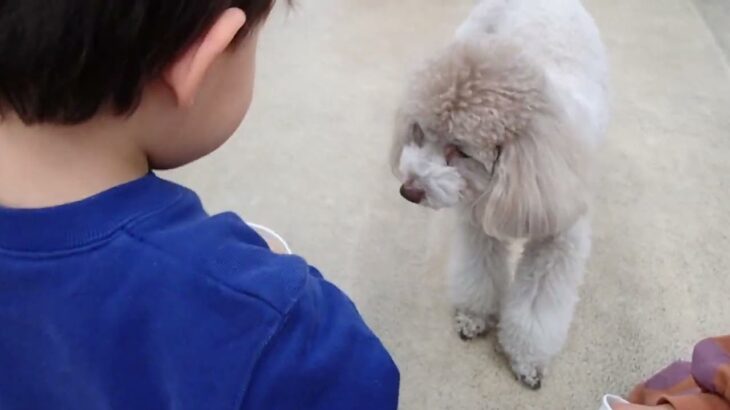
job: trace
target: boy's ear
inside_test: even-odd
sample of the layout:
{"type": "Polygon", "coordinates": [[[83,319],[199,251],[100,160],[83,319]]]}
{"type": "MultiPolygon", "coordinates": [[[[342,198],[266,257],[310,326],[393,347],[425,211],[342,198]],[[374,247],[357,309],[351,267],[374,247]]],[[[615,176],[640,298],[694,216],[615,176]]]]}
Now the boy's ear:
{"type": "Polygon", "coordinates": [[[230,8],[221,14],[207,32],[184,51],[182,55],[170,64],[163,74],[163,80],[175,94],[178,105],[187,107],[192,105],[202,83],[206,73],[214,62],[229,46],[246,21],[246,14],[239,8],[230,8]]]}

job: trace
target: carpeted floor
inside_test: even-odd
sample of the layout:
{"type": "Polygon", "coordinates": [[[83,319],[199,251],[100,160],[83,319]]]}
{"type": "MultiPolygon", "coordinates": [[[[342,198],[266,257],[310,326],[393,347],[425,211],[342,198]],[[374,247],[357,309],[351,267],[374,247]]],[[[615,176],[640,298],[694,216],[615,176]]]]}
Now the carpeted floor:
{"type": "Polygon", "coordinates": [[[494,338],[464,344],[452,330],[449,305],[444,292],[444,264],[448,249],[448,216],[417,208],[400,199],[387,165],[392,115],[409,68],[445,42],[473,4],[472,0],[299,0],[296,10],[288,13],[281,8],[273,15],[262,38],[257,96],[249,118],[237,137],[216,154],[196,164],[168,175],[199,190],[211,211],[234,210],[247,219],[272,226],[283,234],[295,249],[351,295],[365,317],[392,352],[402,371],[402,410],[440,409],[596,409],[602,392],[624,393],[637,381],[670,361],[687,356],[693,343],[704,336],[730,332],[730,74],[727,56],[730,6],[726,0],[587,0],[602,30],[613,61],[614,119],[600,162],[602,176],[596,197],[594,250],[570,339],[563,354],[555,361],[540,393],[522,389],[512,378],[504,362],[493,352],[494,338]]]}

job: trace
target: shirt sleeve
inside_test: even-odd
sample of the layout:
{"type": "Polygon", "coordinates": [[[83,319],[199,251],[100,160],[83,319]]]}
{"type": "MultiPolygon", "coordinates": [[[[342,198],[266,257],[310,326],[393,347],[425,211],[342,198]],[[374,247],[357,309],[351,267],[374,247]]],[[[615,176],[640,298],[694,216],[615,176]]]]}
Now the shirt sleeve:
{"type": "Polygon", "coordinates": [[[286,316],[280,329],[268,344],[253,373],[242,403],[242,409],[263,409],[280,410],[293,409],[320,410],[346,409],[357,410],[361,409],[396,410],[398,404],[399,372],[391,357],[377,338],[368,328],[352,303],[340,290],[323,279],[317,270],[312,269],[300,298],[286,316]]]}
{"type": "Polygon", "coordinates": [[[632,403],[654,406],[665,404],[670,404],[675,410],[730,410],[730,336],[706,339],[695,346],[691,362],[676,362],[661,371],[644,383],[636,387],[629,398],[632,403]]]}

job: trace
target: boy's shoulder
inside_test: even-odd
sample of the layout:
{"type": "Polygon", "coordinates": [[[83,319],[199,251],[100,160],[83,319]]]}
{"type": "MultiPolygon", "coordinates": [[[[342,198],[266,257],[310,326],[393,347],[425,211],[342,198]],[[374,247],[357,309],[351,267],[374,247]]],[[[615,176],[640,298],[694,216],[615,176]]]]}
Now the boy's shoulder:
{"type": "MultiPolygon", "coordinates": [[[[0,271],[8,285],[0,289],[0,325],[9,331],[0,332],[0,344],[10,348],[0,352],[0,368],[9,368],[12,379],[4,380],[0,371],[0,397],[20,397],[17,392],[44,392],[40,394],[23,394],[16,408],[99,408],[110,405],[116,408],[167,408],[172,398],[183,408],[301,408],[304,402],[311,409],[397,408],[398,372],[386,350],[364,322],[351,300],[299,257],[273,254],[260,236],[233,213],[208,216],[194,192],[151,176],[74,205],[40,212],[9,212],[5,220],[0,208],[0,222],[11,220],[19,233],[23,225],[33,230],[14,239],[12,252],[0,252],[0,271]],[[27,323],[54,330],[52,339],[44,332],[28,332],[27,323]],[[93,402],[87,386],[98,387],[93,396],[103,403],[93,402]],[[47,397],[55,397],[67,407],[49,404],[47,397]],[[33,277],[33,292],[19,292],[27,286],[33,277]],[[22,251],[34,243],[39,251],[22,251]],[[62,229],[77,226],[74,232],[62,229]],[[35,236],[46,235],[39,243],[35,236]]],[[[9,235],[0,229],[0,246],[9,235]]]]}
{"type": "MultiPolygon", "coordinates": [[[[209,332],[216,341],[220,327],[231,328],[236,335],[245,334],[245,342],[251,345],[236,350],[248,353],[244,361],[247,367],[239,388],[243,393],[241,408],[260,409],[264,408],[357,409],[397,409],[399,378],[398,370],[388,352],[363,320],[353,302],[338,288],[324,279],[319,272],[298,256],[278,255],[269,250],[265,242],[256,232],[232,212],[209,217],[203,212],[195,195],[190,193],[160,214],[146,218],[129,227],[130,234],[157,252],[166,255],[192,274],[192,283],[197,289],[195,293],[204,294],[206,301],[198,305],[195,313],[205,312],[197,322],[212,322],[199,332],[209,332]],[[238,297],[233,301],[234,309],[219,308],[222,304],[231,303],[230,299],[217,297],[219,291],[224,293],[235,292],[238,297]],[[265,304],[257,306],[250,298],[265,304]],[[213,297],[209,297],[212,284],[213,297]]],[[[213,360],[236,361],[235,356],[217,355],[213,360]]]]}
{"type": "Polygon", "coordinates": [[[178,200],[154,214],[142,218],[129,226],[126,231],[143,245],[153,249],[172,263],[180,264],[181,269],[210,284],[260,301],[284,315],[296,301],[312,271],[308,263],[298,256],[281,255],[273,253],[263,239],[236,214],[229,212],[211,216],[205,213],[196,194],[180,186],[181,192],[178,200]]]}

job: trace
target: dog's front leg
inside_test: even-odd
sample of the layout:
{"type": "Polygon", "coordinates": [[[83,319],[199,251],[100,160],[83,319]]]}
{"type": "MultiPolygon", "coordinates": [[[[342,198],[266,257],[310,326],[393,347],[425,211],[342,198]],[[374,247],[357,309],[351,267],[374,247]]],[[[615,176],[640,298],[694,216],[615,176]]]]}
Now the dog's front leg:
{"type": "Polygon", "coordinates": [[[472,224],[467,220],[459,221],[454,240],[449,268],[450,278],[450,291],[452,302],[455,308],[455,317],[456,329],[460,337],[465,340],[474,338],[487,332],[496,325],[499,313],[500,296],[504,294],[509,281],[508,260],[508,248],[504,243],[485,234],[480,227],[472,224]]]}
{"type": "Polygon", "coordinates": [[[578,298],[578,288],[582,280],[585,262],[590,252],[590,228],[588,218],[583,217],[569,229],[553,237],[529,241],[525,246],[524,252],[516,273],[515,280],[505,300],[500,321],[499,340],[502,349],[510,359],[512,369],[518,379],[532,389],[539,389],[545,369],[551,358],[560,351],[565,342],[578,298]]]}

